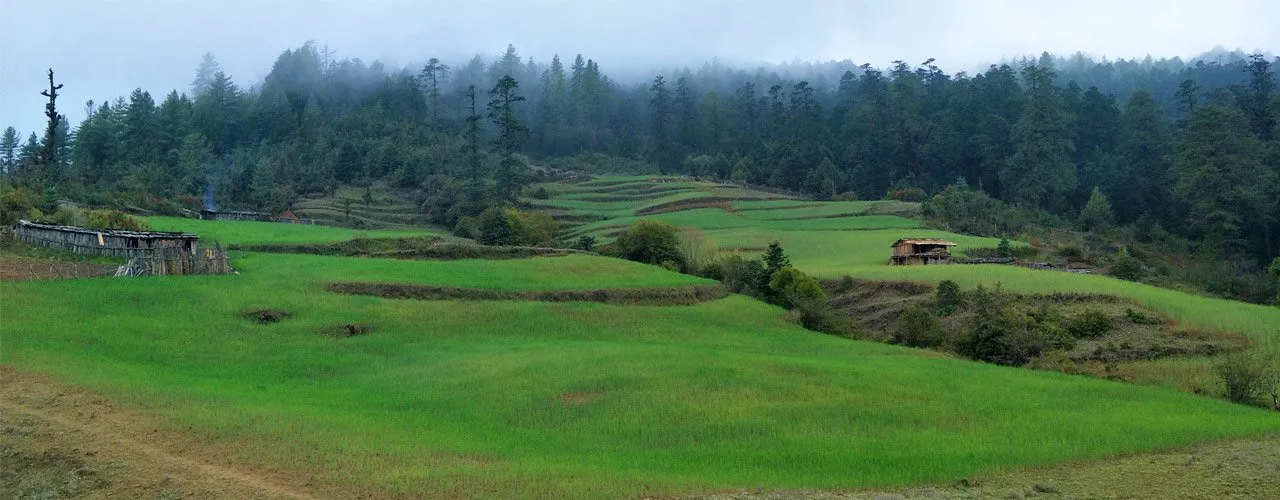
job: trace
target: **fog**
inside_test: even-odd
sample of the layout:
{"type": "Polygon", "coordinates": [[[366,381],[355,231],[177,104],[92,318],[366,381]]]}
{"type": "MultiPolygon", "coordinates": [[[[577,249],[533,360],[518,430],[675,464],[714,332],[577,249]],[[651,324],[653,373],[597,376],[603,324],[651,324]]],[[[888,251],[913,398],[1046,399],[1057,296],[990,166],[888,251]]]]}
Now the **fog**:
{"type": "Polygon", "coordinates": [[[607,74],[641,76],[656,69],[698,64],[713,57],[726,64],[748,66],[771,62],[849,59],[882,67],[897,59],[915,63],[932,57],[947,71],[974,70],[993,62],[1047,51],[1064,55],[1077,52],[1108,58],[1191,57],[1216,47],[1273,52],[1280,47],[1280,3],[1268,0],[1035,2],[1011,0],[914,1],[820,0],[793,2],[754,0],[726,1],[647,0],[643,1],[439,1],[388,0],[346,1],[260,0],[182,1],[4,0],[0,5],[0,127],[14,125],[23,135],[43,128],[41,91],[47,68],[53,67],[63,88],[60,109],[74,124],[82,119],[85,100],[107,101],[141,86],[159,98],[170,89],[186,91],[202,53],[212,52],[237,83],[246,87],[259,83],[279,53],[311,39],[333,50],[336,56],[383,60],[388,66],[415,65],[432,56],[457,64],[478,53],[498,54],[511,42],[523,56],[544,62],[556,53],[569,60],[577,53],[596,59],[607,74]]]}

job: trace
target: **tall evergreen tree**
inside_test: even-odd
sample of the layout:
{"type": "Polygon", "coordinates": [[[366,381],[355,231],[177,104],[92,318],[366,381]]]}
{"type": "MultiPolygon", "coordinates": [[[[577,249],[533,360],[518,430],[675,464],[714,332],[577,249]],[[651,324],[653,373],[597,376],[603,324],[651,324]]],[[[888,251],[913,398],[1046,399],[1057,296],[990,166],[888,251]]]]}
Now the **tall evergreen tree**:
{"type": "Polygon", "coordinates": [[[15,168],[17,161],[18,148],[20,144],[19,139],[19,135],[14,127],[10,126],[4,130],[2,137],[0,135],[0,176],[5,176],[11,173],[15,168]]]}
{"type": "Polygon", "coordinates": [[[209,90],[214,81],[215,75],[223,71],[221,66],[214,57],[212,53],[206,52],[203,56],[201,61],[197,67],[196,74],[190,85],[192,94],[197,97],[203,94],[209,90]]]}
{"type": "Polygon", "coordinates": [[[1027,101],[1020,118],[1010,131],[1016,150],[1001,172],[1001,181],[1008,193],[1008,198],[1011,202],[1053,210],[1063,208],[1067,195],[1075,190],[1077,185],[1077,168],[1072,159],[1074,148],[1069,127],[1071,121],[1062,108],[1060,96],[1052,84],[1054,75],[1051,69],[1040,66],[1029,66],[1023,69],[1023,77],[1027,87],[1027,101]]]}
{"type": "Polygon", "coordinates": [[[1186,223],[1193,235],[1203,238],[1208,247],[1217,251],[1237,252],[1246,250],[1246,232],[1253,228],[1264,228],[1266,220],[1262,218],[1265,195],[1261,188],[1272,183],[1262,167],[1262,145],[1250,131],[1248,121],[1236,110],[1221,105],[1204,105],[1196,108],[1190,116],[1177,144],[1177,150],[1170,171],[1173,182],[1173,198],[1185,207],[1187,215],[1186,223]]]}
{"type": "Polygon", "coordinates": [[[504,75],[489,92],[491,99],[488,106],[488,115],[497,129],[497,136],[494,140],[494,145],[502,156],[495,177],[495,185],[496,197],[501,200],[512,201],[518,196],[521,188],[528,182],[525,163],[515,156],[521,149],[527,135],[527,128],[517,119],[515,104],[526,99],[518,94],[518,82],[509,75],[504,75]]]}
{"type": "Polygon", "coordinates": [[[672,111],[671,94],[667,88],[663,75],[656,76],[650,89],[651,94],[650,101],[651,110],[650,115],[650,134],[653,141],[650,156],[662,172],[667,173],[675,171],[676,158],[674,150],[670,124],[672,120],[672,111]]]}

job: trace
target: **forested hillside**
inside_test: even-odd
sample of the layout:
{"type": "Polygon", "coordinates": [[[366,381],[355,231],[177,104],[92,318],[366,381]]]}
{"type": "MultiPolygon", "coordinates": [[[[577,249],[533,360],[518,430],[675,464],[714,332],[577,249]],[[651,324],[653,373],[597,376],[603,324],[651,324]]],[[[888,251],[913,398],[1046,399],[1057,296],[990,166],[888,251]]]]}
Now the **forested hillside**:
{"type": "Polygon", "coordinates": [[[342,58],[311,43],[283,53],[262,82],[233,82],[210,54],[201,61],[190,89],[153,94],[143,88],[113,100],[84,103],[88,119],[23,136],[10,126],[0,139],[0,163],[6,179],[7,219],[27,203],[49,212],[58,199],[167,212],[210,205],[280,210],[311,194],[331,193],[340,185],[380,181],[417,192],[423,210],[433,221],[449,226],[492,205],[516,202],[538,164],[601,171],[684,173],[803,191],[822,198],[922,200],[961,183],[974,201],[984,194],[1031,217],[1087,229],[1128,225],[1134,239],[1162,239],[1203,261],[1226,262],[1259,276],[1280,250],[1280,93],[1275,89],[1277,59],[1219,52],[1197,60],[1096,61],[1080,55],[1012,61],[975,74],[943,72],[932,60],[880,69],[847,61],[741,69],[715,64],[656,75],[651,82],[630,84],[611,80],[599,62],[579,56],[542,62],[522,58],[512,46],[495,61],[480,57],[452,66],[433,58],[422,67],[400,68],[342,58]]]}

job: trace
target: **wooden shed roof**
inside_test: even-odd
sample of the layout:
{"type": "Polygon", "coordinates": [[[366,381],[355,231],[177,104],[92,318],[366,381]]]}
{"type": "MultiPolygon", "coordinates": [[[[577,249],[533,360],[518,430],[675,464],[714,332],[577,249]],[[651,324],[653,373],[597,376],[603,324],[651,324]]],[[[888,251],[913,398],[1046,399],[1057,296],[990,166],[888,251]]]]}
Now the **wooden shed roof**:
{"type": "Polygon", "coordinates": [[[167,239],[198,240],[199,236],[195,234],[178,232],[136,231],[105,229],[99,229],[38,223],[20,220],[18,225],[39,229],[87,234],[101,234],[105,236],[113,236],[142,239],[167,239]]]}
{"type": "Polygon", "coordinates": [[[947,240],[926,238],[904,238],[898,240],[890,246],[895,247],[905,244],[914,244],[954,246],[959,244],[947,240]]]}

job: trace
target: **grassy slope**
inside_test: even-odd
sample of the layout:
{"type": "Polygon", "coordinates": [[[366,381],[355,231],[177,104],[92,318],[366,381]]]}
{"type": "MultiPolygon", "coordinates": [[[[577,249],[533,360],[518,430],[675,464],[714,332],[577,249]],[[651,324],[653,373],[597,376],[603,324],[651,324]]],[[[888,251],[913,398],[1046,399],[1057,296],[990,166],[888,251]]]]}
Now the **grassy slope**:
{"type": "MultiPolygon", "coordinates": [[[[625,496],[737,487],[853,487],[947,480],[997,468],[1035,465],[1260,432],[1280,427],[1280,419],[1268,413],[1165,390],[938,358],[920,351],[817,335],[779,320],[780,310],[739,296],[692,307],[643,307],[515,302],[417,302],[334,295],[319,291],[319,282],[351,274],[367,276],[374,265],[359,259],[249,254],[239,262],[242,276],[80,281],[3,284],[3,363],[51,375],[157,412],[249,463],[318,472],[321,480],[402,491],[449,491],[482,496],[493,487],[497,496],[625,496]],[[236,316],[241,311],[266,306],[296,314],[282,323],[262,326],[236,316]],[[374,334],[338,340],[315,334],[321,327],[356,322],[370,324],[374,334]]],[[[679,284],[691,279],[638,265],[631,277],[603,271],[575,277],[530,269],[581,268],[596,257],[565,258],[518,261],[440,262],[402,270],[399,280],[517,289],[607,286],[615,281],[679,284]]]]}
{"type": "Polygon", "coordinates": [[[200,234],[202,243],[209,244],[216,242],[225,244],[306,243],[337,242],[359,237],[373,238],[380,237],[404,237],[423,236],[430,233],[421,229],[397,230],[362,230],[322,225],[301,225],[266,222],[238,222],[232,223],[157,216],[143,218],[157,231],[182,231],[200,234]]]}
{"type": "MultiPolygon", "coordinates": [[[[757,253],[773,240],[780,241],[797,267],[821,277],[832,278],[848,275],[862,278],[932,282],[950,279],[966,287],[1000,285],[1012,291],[1024,293],[1078,292],[1110,294],[1137,300],[1189,326],[1243,333],[1258,342],[1280,342],[1280,309],[1206,297],[1106,277],[1033,270],[1018,267],[985,265],[973,266],[888,267],[889,245],[900,237],[934,237],[950,239],[960,244],[955,250],[962,255],[968,248],[997,246],[998,240],[919,228],[891,216],[830,216],[857,213],[908,213],[913,204],[877,201],[863,202],[820,202],[801,200],[762,200],[757,198],[731,202],[732,212],[719,209],[698,209],[638,218],[632,214],[617,215],[617,206],[606,212],[596,212],[591,203],[577,203],[582,213],[613,214],[613,218],[582,226],[576,231],[602,235],[619,230],[618,226],[643,218],[659,218],[680,226],[699,227],[723,249],[757,253]],[[808,219],[782,220],[808,215],[808,219]]],[[[1195,391],[1214,383],[1208,358],[1168,358],[1125,365],[1129,377],[1146,383],[1170,386],[1195,391]]],[[[551,192],[584,194],[599,188],[589,185],[556,185],[551,192]]],[[[688,198],[710,195],[706,184],[684,186],[681,196],[688,198]]],[[[639,186],[653,181],[632,181],[626,185],[639,186]]],[[[645,205],[641,201],[631,201],[633,210],[645,205]]],[[[619,177],[610,182],[626,182],[619,177]]]]}
{"type": "MultiPolygon", "coordinates": [[[[781,320],[778,309],[740,296],[689,307],[646,307],[572,303],[399,301],[325,293],[323,282],[353,279],[509,289],[553,289],[680,285],[700,281],[647,266],[588,256],[505,261],[421,262],[237,253],[238,276],[14,283],[0,283],[0,363],[57,377],[160,414],[243,462],[316,473],[319,481],[383,491],[451,492],[451,496],[631,496],[741,487],[860,487],[943,481],[985,472],[1129,452],[1280,429],[1276,415],[1172,391],[939,358],[926,352],[812,334],[781,320]],[[274,325],[256,325],[237,315],[255,307],[293,312],[295,317],[274,325]],[[359,322],[374,327],[369,336],[338,340],[316,334],[317,329],[359,322]]],[[[218,234],[228,243],[342,239],[342,229],[273,224],[184,221],[182,229],[218,234]]],[[[887,239],[895,230],[873,231],[794,231],[793,258],[801,265],[846,258],[819,254],[818,234],[887,239]]],[[[878,270],[888,245],[850,255],[851,269],[878,270]]],[[[709,233],[746,242],[777,232],[756,228],[709,233]]]]}

